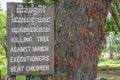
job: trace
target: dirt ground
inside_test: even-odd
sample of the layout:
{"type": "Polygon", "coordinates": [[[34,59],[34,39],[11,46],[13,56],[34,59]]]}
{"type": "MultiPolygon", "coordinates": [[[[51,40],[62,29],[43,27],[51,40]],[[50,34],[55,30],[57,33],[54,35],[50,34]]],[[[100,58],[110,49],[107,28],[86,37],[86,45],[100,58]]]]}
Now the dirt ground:
{"type": "Polygon", "coordinates": [[[106,78],[108,80],[120,80],[120,69],[115,69],[117,70],[102,70],[98,71],[98,76],[101,77],[106,78]]]}
{"type": "Polygon", "coordinates": [[[101,73],[112,74],[116,75],[120,75],[120,70],[105,70],[103,71],[98,71],[101,73]]]}

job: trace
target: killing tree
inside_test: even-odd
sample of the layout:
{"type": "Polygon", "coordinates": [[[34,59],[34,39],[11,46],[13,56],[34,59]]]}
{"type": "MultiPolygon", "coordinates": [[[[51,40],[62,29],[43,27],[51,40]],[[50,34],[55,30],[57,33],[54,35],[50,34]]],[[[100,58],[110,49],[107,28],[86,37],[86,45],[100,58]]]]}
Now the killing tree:
{"type": "MultiPolygon", "coordinates": [[[[97,68],[98,58],[100,54],[101,48],[102,48],[105,41],[105,35],[104,26],[105,22],[108,12],[108,7],[110,3],[111,0],[57,0],[55,8],[55,32],[55,44],[54,49],[55,53],[54,60],[54,66],[55,70],[54,74],[55,80],[94,80],[97,76],[97,68]]],[[[33,0],[33,2],[40,2],[37,0],[33,0]]],[[[44,2],[44,0],[40,0],[43,2],[44,2]]],[[[27,1],[29,0],[24,0],[27,1]]]]}

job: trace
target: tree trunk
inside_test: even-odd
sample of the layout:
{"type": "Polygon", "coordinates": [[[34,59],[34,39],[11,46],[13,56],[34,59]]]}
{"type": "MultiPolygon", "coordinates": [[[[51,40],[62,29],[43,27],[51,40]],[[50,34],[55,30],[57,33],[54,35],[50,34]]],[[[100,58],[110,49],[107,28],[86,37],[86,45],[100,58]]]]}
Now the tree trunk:
{"type": "Polygon", "coordinates": [[[102,46],[105,41],[104,26],[105,21],[108,11],[108,1],[110,0],[59,0],[56,10],[55,17],[55,55],[54,63],[55,65],[55,70],[54,77],[55,75],[55,80],[95,80],[95,79],[97,76],[97,70],[98,56],[100,55],[100,51],[102,46]]]}

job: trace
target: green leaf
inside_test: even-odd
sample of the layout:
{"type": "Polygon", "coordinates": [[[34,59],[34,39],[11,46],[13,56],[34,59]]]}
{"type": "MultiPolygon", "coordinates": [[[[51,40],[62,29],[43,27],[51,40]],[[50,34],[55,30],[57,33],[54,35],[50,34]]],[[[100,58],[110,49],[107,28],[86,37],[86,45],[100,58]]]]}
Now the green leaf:
{"type": "Polygon", "coordinates": [[[46,1],[42,0],[32,0],[34,4],[35,3],[44,3],[46,1]]]}
{"type": "Polygon", "coordinates": [[[27,2],[25,3],[32,1],[30,0],[23,0],[23,2],[27,2]]]}
{"type": "Polygon", "coordinates": [[[41,78],[40,77],[36,77],[32,80],[41,80],[41,78]]]}

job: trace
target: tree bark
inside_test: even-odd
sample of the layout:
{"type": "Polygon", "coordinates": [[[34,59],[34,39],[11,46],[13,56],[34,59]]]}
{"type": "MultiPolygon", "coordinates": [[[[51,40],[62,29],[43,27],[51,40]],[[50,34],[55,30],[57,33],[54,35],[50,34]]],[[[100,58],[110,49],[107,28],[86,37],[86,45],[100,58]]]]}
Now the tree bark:
{"type": "Polygon", "coordinates": [[[105,41],[104,25],[105,21],[108,11],[108,1],[110,0],[59,0],[57,6],[55,14],[55,48],[54,46],[55,52],[54,54],[55,56],[54,62],[55,66],[55,70],[54,77],[55,75],[55,80],[95,80],[95,79],[97,76],[97,68],[98,58],[100,54],[100,51],[103,46],[103,44],[105,41]]]}

